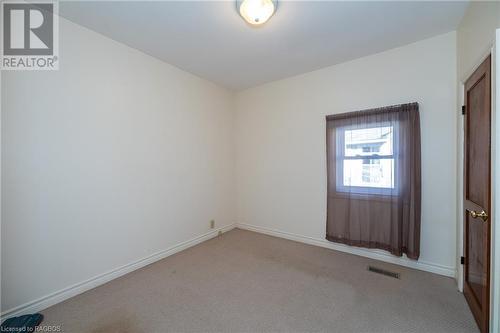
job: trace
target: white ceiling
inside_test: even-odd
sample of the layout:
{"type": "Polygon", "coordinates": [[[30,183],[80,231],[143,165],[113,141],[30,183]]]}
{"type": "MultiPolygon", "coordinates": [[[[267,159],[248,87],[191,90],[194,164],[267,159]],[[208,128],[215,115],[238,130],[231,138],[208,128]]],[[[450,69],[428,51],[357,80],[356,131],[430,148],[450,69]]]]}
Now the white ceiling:
{"type": "Polygon", "coordinates": [[[77,23],[144,52],[180,68],[233,90],[240,90],[267,82],[303,73],[389,49],[450,31],[455,30],[464,14],[468,2],[340,2],[280,1],[275,15],[263,26],[256,28],[248,25],[238,16],[234,1],[120,2],[100,2],[60,2],[60,14],[77,23]]]}

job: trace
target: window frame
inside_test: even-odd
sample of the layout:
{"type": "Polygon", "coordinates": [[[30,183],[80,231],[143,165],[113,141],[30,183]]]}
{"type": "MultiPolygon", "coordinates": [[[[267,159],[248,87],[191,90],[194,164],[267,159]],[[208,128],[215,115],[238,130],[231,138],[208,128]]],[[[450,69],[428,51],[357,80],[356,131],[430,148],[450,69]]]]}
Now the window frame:
{"type": "Polygon", "coordinates": [[[364,195],[369,195],[392,196],[398,195],[399,192],[397,180],[398,171],[396,153],[399,151],[397,145],[397,140],[399,129],[399,124],[396,122],[373,122],[360,127],[359,125],[353,125],[340,127],[336,128],[336,139],[337,143],[336,148],[336,191],[339,193],[350,193],[364,195]],[[394,164],[393,170],[394,178],[394,187],[389,188],[381,187],[359,186],[350,186],[344,185],[344,160],[362,160],[364,159],[375,160],[388,160],[392,159],[394,164]],[[379,127],[392,127],[392,154],[388,154],[382,155],[378,154],[366,155],[346,156],[345,151],[345,132],[351,130],[356,130],[372,128],[377,128],[379,127]]]}

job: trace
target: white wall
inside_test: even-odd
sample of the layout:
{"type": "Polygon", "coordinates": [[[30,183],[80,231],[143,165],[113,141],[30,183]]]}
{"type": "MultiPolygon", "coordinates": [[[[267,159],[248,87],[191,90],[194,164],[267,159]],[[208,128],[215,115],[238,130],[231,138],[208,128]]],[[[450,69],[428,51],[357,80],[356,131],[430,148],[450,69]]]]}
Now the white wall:
{"type": "MultiPolygon", "coordinates": [[[[487,2],[473,1],[469,6],[457,30],[457,67],[458,79],[457,84],[459,105],[463,105],[464,101],[463,94],[463,84],[473,72],[482,62],[488,54],[492,53],[492,106],[498,103],[498,91],[495,95],[495,89],[498,89],[498,51],[495,51],[495,33],[500,26],[500,2],[487,2]]],[[[492,107],[492,178],[496,185],[492,186],[492,209],[489,213],[492,226],[492,264],[491,271],[492,291],[491,318],[490,327],[492,332],[500,332],[500,229],[498,221],[500,221],[500,188],[498,170],[500,150],[500,110],[498,104],[496,110],[492,107]]],[[[457,141],[459,149],[457,164],[458,175],[457,210],[457,263],[463,252],[463,181],[461,176],[463,172],[463,118],[459,117],[457,125],[457,141]]],[[[463,267],[458,265],[459,269],[457,275],[459,290],[463,289],[463,267]]]]}
{"type": "Polygon", "coordinates": [[[60,71],[2,72],[2,245],[2,312],[8,310],[147,256],[208,232],[210,219],[215,219],[217,228],[234,223],[234,186],[233,103],[231,94],[213,84],[60,18],[60,71]]]}
{"type": "Polygon", "coordinates": [[[495,39],[495,29],[500,26],[500,1],[472,1],[469,6],[457,30],[457,68],[459,80],[464,81],[471,75],[474,70],[482,61],[485,56],[490,53],[493,44],[495,39]]]}
{"type": "Polygon", "coordinates": [[[238,222],[319,240],[325,238],[326,203],[325,115],[416,101],[420,103],[422,139],[422,191],[421,262],[434,266],[450,275],[454,275],[456,254],[456,159],[457,149],[455,124],[458,114],[456,102],[456,36],[453,32],[406,46],[284,80],[271,83],[238,93],[236,97],[237,174],[238,222]]]}

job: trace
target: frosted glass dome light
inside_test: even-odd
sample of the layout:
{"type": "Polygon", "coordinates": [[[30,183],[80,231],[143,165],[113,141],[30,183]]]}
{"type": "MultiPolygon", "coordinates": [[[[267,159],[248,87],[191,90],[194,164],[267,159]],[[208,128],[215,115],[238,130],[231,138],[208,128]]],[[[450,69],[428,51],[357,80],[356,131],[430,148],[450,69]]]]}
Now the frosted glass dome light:
{"type": "Polygon", "coordinates": [[[240,14],[249,24],[256,25],[260,25],[266,22],[274,13],[276,9],[276,0],[243,0],[239,1],[237,0],[237,4],[238,10],[240,14]]]}

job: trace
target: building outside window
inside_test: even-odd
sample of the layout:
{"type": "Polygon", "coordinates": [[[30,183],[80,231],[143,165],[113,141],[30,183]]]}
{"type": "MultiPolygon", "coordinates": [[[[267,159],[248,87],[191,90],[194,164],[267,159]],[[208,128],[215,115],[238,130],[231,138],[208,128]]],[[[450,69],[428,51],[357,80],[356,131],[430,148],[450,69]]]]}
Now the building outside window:
{"type": "Polygon", "coordinates": [[[394,126],[386,126],[383,124],[376,124],[372,127],[352,129],[348,128],[339,129],[337,132],[337,137],[341,162],[337,170],[338,186],[340,191],[367,193],[377,192],[377,189],[385,189],[390,190],[395,188],[394,178],[395,173],[394,158],[393,154],[394,150],[394,126]]]}

